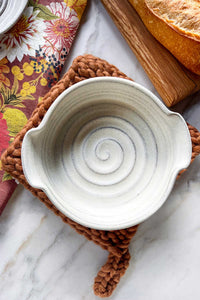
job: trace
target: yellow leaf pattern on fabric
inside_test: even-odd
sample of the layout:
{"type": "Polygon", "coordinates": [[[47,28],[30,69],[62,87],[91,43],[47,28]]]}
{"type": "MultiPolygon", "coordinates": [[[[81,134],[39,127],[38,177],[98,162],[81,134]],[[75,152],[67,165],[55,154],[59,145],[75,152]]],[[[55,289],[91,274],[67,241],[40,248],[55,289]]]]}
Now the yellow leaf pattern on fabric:
{"type": "Polygon", "coordinates": [[[26,116],[21,110],[13,108],[6,108],[5,112],[3,114],[3,119],[5,119],[7,123],[9,134],[10,136],[14,137],[24,126],[27,122],[27,118],[26,116]]]}
{"type": "Polygon", "coordinates": [[[40,103],[42,101],[43,97],[39,97],[38,99],[38,103],[40,103]]]}
{"type": "Polygon", "coordinates": [[[2,180],[2,182],[9,180],[12,180],[13,178],[9,173],[5,172],[4,172],[2,180]]]}
{"type": "Polygon", "coordinates": [[[2,84],[5,84],[6,86],[10,86],[10,82],[9,77],[8,79],[5,75],[5,73],[9,73],[10,72],[10,68],[6,65],[8,62],[7,58],[4,58],[0,60],[0,88],[2,84]]]}
{"type": "Polygon", "coordinates": [[[64,0],[64,1],[69,8],[70,6],[70,8],[75,10],[77,14],[79,19],[81,19],[81,17],[85,8],[86,4],[87,4],[87,0],[64,0]]]}
{"type": "MultiPolygon", "coordinates": [[[[3,85],[2,85],[0,97],[1,102],[0,109],[1,112],[4,112],[7,106],[11,106],[10,105],[18,107],[25,107],[22,102],[26,100],[35,100],[35,98],[30,94],[33,93],[33,89],[31,92],[31,87],[27,90],[23,89],[23,87],[20,91],[19,87],[19,83],[18,80],[16,76],[14,76],[14,80],[13,84],[11,88],[6,87],[3,85]]],[[[31,82],[31,84],[34,84],[34,82],[31,82]]],[[[34,91],[35,93],[35,88],[34,91]]]]}

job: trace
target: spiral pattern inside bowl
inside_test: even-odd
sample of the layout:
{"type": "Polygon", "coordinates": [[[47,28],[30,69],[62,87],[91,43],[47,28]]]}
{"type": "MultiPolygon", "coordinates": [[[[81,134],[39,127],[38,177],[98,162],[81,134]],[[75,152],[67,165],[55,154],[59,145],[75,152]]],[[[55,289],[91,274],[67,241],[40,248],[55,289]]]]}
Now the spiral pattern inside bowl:
{"type": "Polygon", "coordinates": [[[112,217],[113,222],[126,222],[125,215],[133,212],[139,215],[143,213],[147,207],[148,197],[156,197],[162,194],[167,174],[166,170],[173,160],[172,151],[169,140],[169,128],[163,121],[165,117],[158,106],[147,105],[149,98],[141,92],[135,95],[120,87],[111,90],[108,84],[107,88],[97,87],[91,91],[83,88],[81,93],[74,90],[71,96],[59,103],[48,122],[48,129],[43,137],[43,165],[51,192],[62,199],[62,205],[74,213],[86,214],[95,219],[107,221],[112,217]],[[144,96],[144,103],[140,100],[144,96]]]}

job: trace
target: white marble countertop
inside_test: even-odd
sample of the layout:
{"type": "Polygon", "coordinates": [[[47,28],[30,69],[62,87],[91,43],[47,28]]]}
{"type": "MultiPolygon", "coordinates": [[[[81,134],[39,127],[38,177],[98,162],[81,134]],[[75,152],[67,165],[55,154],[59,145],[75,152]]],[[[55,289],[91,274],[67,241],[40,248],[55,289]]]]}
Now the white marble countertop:
{"type": "MultiPolygon", "coordinates": [[[[94,296],[92,287],[94,278],[107,257],[107,252],[81,236],[64,223],[21,186],[18,187],[10,200],[0,219],[0,300],[88,300],[99,299],[94,296]]],[[[198,157],[190,168],[177,182],[169,198],[160,210],[140,226],[138,231],[131,244],[130,249],[132,257],[129,268],[110,299],[117,300],[178,300],[200,299],[199,281],[200,271],[200,165],[200,157],[198,157]]],[[[88,6],[82,24],[67,62],[65,72],[75,57],[80,54],[89,53],[100,57],[109,61],[137,82],[155,92],[154,88],[139,63],[101,4],[99,0],[88,1],[88,6]]],[[[185,119],[200,130],[200,92],[177,105],[176,110],[184,114],[185,119]]]]}

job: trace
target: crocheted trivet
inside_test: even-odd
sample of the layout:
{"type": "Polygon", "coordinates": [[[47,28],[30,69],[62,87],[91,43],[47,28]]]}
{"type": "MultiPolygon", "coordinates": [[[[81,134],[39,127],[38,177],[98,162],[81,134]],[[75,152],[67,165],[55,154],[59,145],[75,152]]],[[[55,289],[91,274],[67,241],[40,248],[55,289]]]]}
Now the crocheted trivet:
{"type": "MultiPolygon", "coordinates": [[[[108,251],[109,253],[108,259],[105,265],[101,269],[95,279],[94,286],[94,293],[101,297],[106,297],[110,296],[128,267],[130,258],[128,247],[131,240],[137,231],[138,225],[127,229],[112,231],[106,231],[90,229],[78,224],[65,216],[56,208],[42,191],[31,187],[26,180],[23,172],[21,160],[21,146],[25,133],[30,129],[38,126],[50,106],[60,93],[73,84],[85,79],[93,77],[106,76],[111,76],[115,77],[128,78],[126,75],[119,71],[116,67],[101,59],[94,57],[91,55],[86,55],[77,57],[68,71],[64,76],[45,96],[42,102],[40,102],[26,125],[16,137],[14,141],[4,153],[2,157],[2,164],[4,169],[14,177],[36,196],[50,209],[57,215],[61,217],[64,222],[69,224],[72,227],[80,234],[84,235],[87,239],[92,241],[108,251]]],[[[200,133],[193,127],[188,125],[190,131],[193,147],[192,158],[191,162],[200,152],[200,133]]]]}

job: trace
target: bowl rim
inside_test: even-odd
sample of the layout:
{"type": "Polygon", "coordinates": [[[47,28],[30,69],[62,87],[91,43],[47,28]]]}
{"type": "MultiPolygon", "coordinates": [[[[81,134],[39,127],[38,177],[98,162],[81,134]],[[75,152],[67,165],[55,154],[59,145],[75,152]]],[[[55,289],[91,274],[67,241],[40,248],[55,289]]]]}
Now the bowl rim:
{"type": "Polygon", "coordinates": [[[22,144],[22,150],[21,154],[23,171],[26,178],[28,182],[32,187],[42,189],[48,197],[55,206],[66,216],[80,224],[84,226],[96,229],[103,230],[117,230],[130,227],[138,224],[142,222],[154,214],[164,203],[167,199],[172,189],[175,182],[177,176],[180,171],[185,168],[190,164],[191,156],[192,152],[191,139],[188,127],[183,117],[179,113],[171,111],[165,106],[159,98],[146,88],[137,83],[130,80],[116,77],[104,76],[106,77],[98,77],[87,79],[75,84],[68,88],[59,95],[52,104],[49,108],[38,127],[30,129],[25,135],[22,144]],[[156,205],[151,206],[147,213],[142,215],[142,217],[136,218],[134,222],[129,220],[125,225],[123,222],[123,225],[119,224],[109,226],[109,224],[99,224],[92,222],[88,220],[84,220],[72,214],[72,212],[66,211],[56,198],[55,195],[57,193],[52,194],[48,187],[41,182],[41,185],[39,186],[32,184],[27,171],[26,157],[27,137],[34,132],[44,129],[50,117],[59,103],[69,94],[75,90],[84,86],[90,84],[94,82],[104,82],[102,81],[127,84],[137,89],[147,95],[165,114],[169,116],[174,115],[179,117],[183,124],[187,133],[188,139],[188,160],[185,165],[180,168],[175,167],[169,172],[170,177],[166,184],[166,188],[156,205]]]}
{"type": "Polygon", "coordinates": [[[17,22],[20,18],[28,3],[28,0],[15,0],[13,3],[13,0],[7,0],[7,4],[1,16],[0,17],[2,18],[4,14],[4,18],[0,21],[0,34],[3,34],[10,30],[17,22]],[[10,16],[10,10],[11,8],[11,12],[15,14],[14,15],[13,14],[11,19],[10,16]],[[19,4],[20,1],[20,6],[19,4]],[[3,22],[3,26],[2,24],[3,22]]]}

